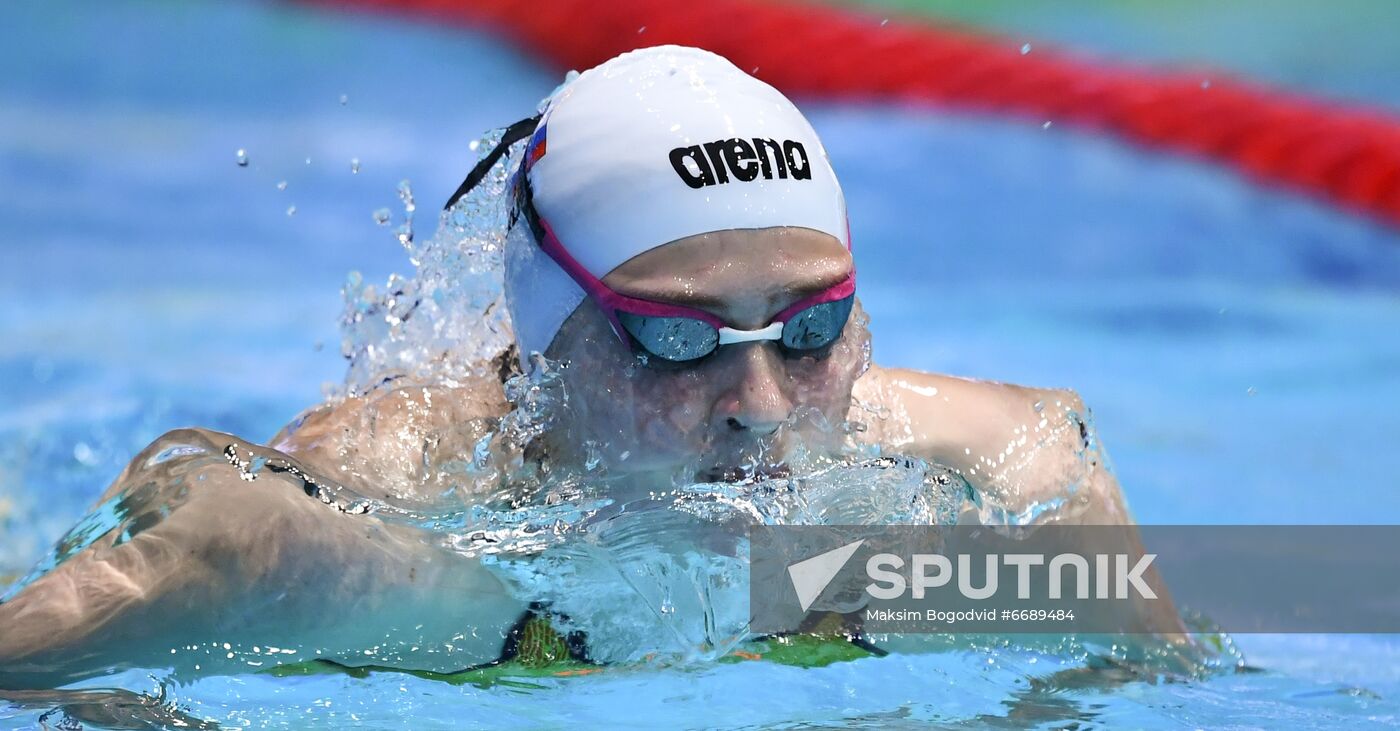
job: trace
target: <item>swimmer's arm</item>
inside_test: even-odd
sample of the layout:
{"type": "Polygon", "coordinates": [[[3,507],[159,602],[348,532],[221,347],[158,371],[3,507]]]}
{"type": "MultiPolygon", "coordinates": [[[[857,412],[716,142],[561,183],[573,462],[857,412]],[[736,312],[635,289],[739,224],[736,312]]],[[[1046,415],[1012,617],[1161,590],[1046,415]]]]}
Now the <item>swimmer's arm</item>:
{"type": "MultiPolygon", "coordinates": [[[[995,522],[1055,523],[1065,525],[1134,525],[1119,483],[1107,464],[1087,409],[1076,392],[1062,389],[1039,389],[904,370],[873,368],[858,382],[855,397],[859,406],[852,416],[867,424],[870,436],[891,451],[923,457],[958,470],[988,504],[999,506],[1002,512],[988,516],[995,522]]],[[[1172,638],[1184,631],[1178,614],[1169,600],[1137,608],[1125,624],[1138,631],[1172,638]]],[[[1136,546],[1136,529],[1125,535],[1136,546]]],[[[1109,552],[1102,546],[1094,546],[1094,552],[1109,552]]]]}
{"type": "Polygon", "coordinates": [[[1106,465],[1087,410],[1077,393],[1062,389],[1040,389],[897,369],[872,369],[857,385],[855,399],[866,408],[854,410],[853,417],[869,425],[869,435],[887,449],[924,457],[957,470],[989,501],[1006,511],[1006,519],[1022,522],[1032,519],[1104,525],[1132,523],[1116,479],[1106,465]],[[1069,502],[1056,508],[1062,498],[1069,502]]]}
{"type": "Polygon", "coordinates": [[[462,483],[462,471],[444,470],[442,466],[470,458],[483,438],[488,436],[509,409],[499,379],[481,378],[456,387],[409,387],[379,390],[369,395],[351,397],[310,408],[276,434],[268,445],[341,480],[350,480],[374,498],[436,501],[446,493],[457,492],[460,499],[470,499],[475,486],[462,483]]]}
{"type": "Polygon", "coordinates": [[[124,668],[171,668],[188,673],[246,672],[276,664],[324,657],[350,664],[375,664],[446,671],[495,659],[500,650],[500,629],[509,627],[523,609],[481,565],[371,516],[345,514],[307,495],[302,482],[293,475],[265,470],[250,482],[223,457],[229,444],[244,452],[256,447],[230,436],[199,429],[168,433],[138,456],[108,494],[138,500],[140,491],[174,485],[189,492],[168,516],[115,546],[109,532],[0,606],[0,688],[52,687],[124,668]]]}

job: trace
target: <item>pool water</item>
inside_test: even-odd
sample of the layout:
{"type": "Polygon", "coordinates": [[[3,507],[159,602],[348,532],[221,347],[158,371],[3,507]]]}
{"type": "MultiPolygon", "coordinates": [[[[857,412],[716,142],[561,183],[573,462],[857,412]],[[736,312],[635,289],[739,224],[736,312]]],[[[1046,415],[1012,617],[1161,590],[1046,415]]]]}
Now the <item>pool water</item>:
{"type": "MultiPolygon", "coordinates": [[[[18,0],[0,34],[0,523],[0,576],[23,574],[87,508],[137,449],[170,428],[196,424],[263,440],[345,375],[337,328],[341,286],[352,269],[374,282],[412,267],[375,210],[399,211],[396,184],[408,178],[422,206],[444,199],[476,157],[467,144],[485,130],[523,118],[559,78],[519,51],[482,35],[372,16],[342,16],[286,5],[18,0]]],[[[1204,163],[1162,156],[1067,128],[931,110],[805,104],[846,185],[865,302],[880,363],[1079,390],[1091,407],[1137,518],[1144,523],[1388,523],[1400,515],[1400,408],[1400,233],[1295,194],[1268,190],[1204,163]]],[[[85,684],[163,697],[151,706],[125,696],[67,696],[47,724],[133,703],[162,724],[177,710],[225,725],[337,728],[356,722],[387,727],[588,727],[957,726],[961,727],[1314,728],[1393,726],[1400,708],[1400,642],[1385,636],[1242,636],[1235,638],[1255,671],[1187,683],[1136,681],[1087,689],[1037,683],[1068,661],[1015,649],[867,659],[810,670],[758,663],[666,670],[626,670],[541,682],[538,688],[451,686],[406,676],[215,677],[182,684],[135,672],[85,684]]],[[[0,727],[31,727],[59,701],[0,702],[0,727]]],[[[1349,93],[1381,83],[1361,65],[1349,93]]]]}

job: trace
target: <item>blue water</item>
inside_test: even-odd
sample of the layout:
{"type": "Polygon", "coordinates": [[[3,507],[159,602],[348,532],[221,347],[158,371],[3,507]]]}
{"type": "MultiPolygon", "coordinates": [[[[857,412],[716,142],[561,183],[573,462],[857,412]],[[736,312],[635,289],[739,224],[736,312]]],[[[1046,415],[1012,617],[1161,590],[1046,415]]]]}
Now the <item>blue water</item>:
{"type": "Polygon", "coordinates": [[[1147,1],[1063,0],[1053,3],[1027,3],[1002,0],[968,3],[957,0],[852,0],[878,17],[895,13],[898,6],[932,6],[944,14],[943,20],[972,25],[1008,37],[1016,48],[1024,44],[1067,47],[1077,56],[1141,66],[1166,65],[1176,70],[1200,74],[1202,81],[1237,77],[1305,92],[1317,97],[1400,109],[1400,87],[1394,74],[1396,51],[1390,29],[1400,22],[1400,5],[1372,0],[1332,0],[1324,5],[1308,0],[1234,0],[1227,2],[1184,0],[1168,4],[1147,1]]]}
{"type": "MultiPolygon", "coordinates": [[[[372,16],[339,16],[283,5],[19,0],[0,29],[0,576],[22,573],[79,517],[137,449],[169,428],[197,424],[264,440],[344,374],[336,323],[345,273],[359,269],[373,282],[410,267],[388,228],[374,224],[372,211],[397,205],[395,184],[409,178],[423,207],[446,197],[475,156],[466,145],[483,130],[525,117],[560,74],[483,35],[372,16]]],[[[941,112],[806,104],[846,186],[862,285],[880,363],[1079,390],[1092,408],[1136,516],[1144,523],[1392,523],[1400,514],[1400,295],[1400,233],[1292,193],[1268,190],[1207,164],[1160,155],[1064,128],[941,112]]],[[[357,720],[386,727],[481,726],[769,726],[800,722],[855,725],[1061,726],[1334,728],[1392,725],[1400,708],[1400,641],[1374,636],[1237,637],[1256,673],[1201,681],[1034,694],[1026,679],[1057,669],[1058,659],[1011,651],[867,660],[808,671],[752,663],[700,671],[630,671],[559,681],[535,691],[452,687],[395,675],[332,679],[212,678],[168,689],[167,697],[196,716],[231,725],[337,728],[357,720]]],[[[34,725],[43,710],[0,704],[0,727],[34,725]]],[[[154,693],[156,680],[132,673],[99,684],[154,693]]],[[[1370,75],[1344,93],[1382,83],[1370,75]]]]}

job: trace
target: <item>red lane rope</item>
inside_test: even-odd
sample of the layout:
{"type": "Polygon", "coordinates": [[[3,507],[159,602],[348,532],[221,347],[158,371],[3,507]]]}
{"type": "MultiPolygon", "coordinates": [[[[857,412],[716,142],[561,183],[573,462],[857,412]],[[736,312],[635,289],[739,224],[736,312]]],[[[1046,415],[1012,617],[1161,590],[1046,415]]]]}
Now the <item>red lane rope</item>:
{"type": "Polygon", "coordinates": [[[919,22],[882,25],[870,16],[812,3],[742,0],[322,0],[327,4],[409,11],[453,22],[488,26],[561,67],[585,69],[629,49],[666,43],[699,46],[719,53],[790,95],[831,99],[931,103],[1106,130],[1145,145],[1194,154],[1229,165],[1260,180],[1309,191],[1400,226],[1400,121],[1375,111],[1318,102],[1293,94],[1218,78],[1205,85],[1202,75],[1107,68],[1036,48],[1030,55],[1006,41],[919,22]]]}

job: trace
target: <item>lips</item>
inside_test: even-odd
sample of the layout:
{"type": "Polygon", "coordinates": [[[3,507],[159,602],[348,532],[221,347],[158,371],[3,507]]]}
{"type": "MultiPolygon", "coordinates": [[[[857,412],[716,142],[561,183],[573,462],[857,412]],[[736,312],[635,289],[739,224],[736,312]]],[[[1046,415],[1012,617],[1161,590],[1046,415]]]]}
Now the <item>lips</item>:
{"type": "Polygon", "coordinates": [[[786,478],[791,472],[789,462],[794,444],[787,430],[780,429],[774,433],[759,436],[744,432],[726,432],[720,438],[713,441],[700,453],[699,466],[695,473],[697,482],[755,483],[771,479],[786,478]]]}

